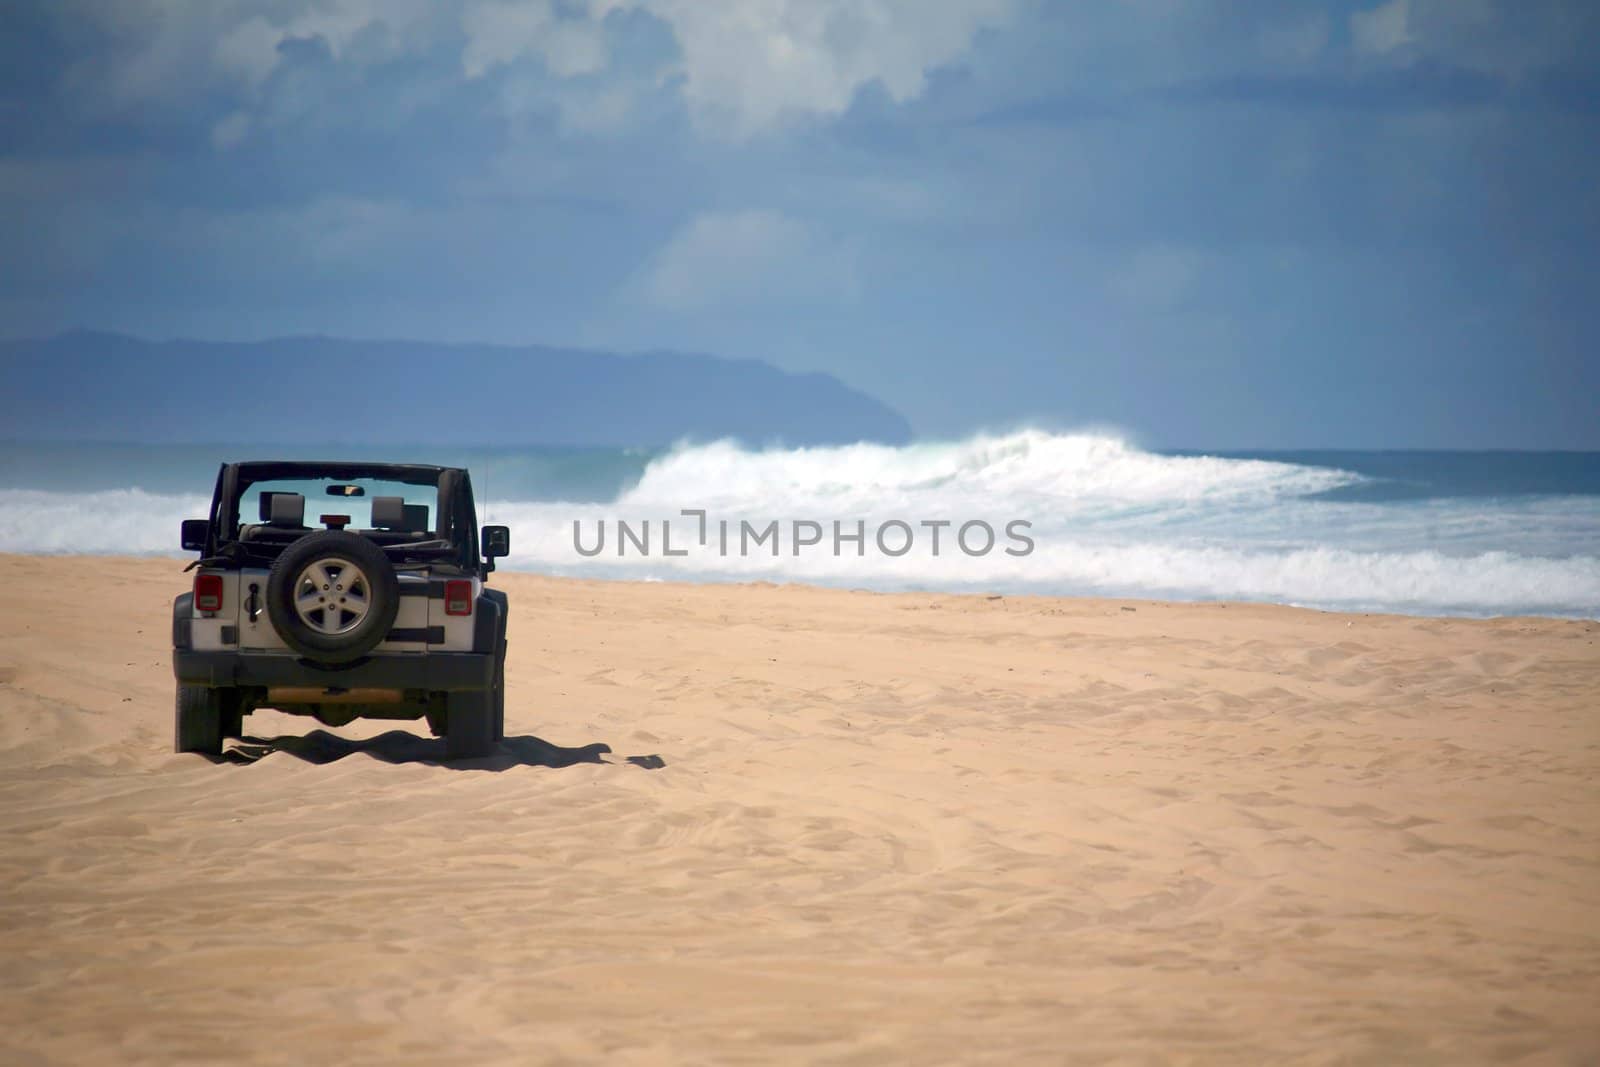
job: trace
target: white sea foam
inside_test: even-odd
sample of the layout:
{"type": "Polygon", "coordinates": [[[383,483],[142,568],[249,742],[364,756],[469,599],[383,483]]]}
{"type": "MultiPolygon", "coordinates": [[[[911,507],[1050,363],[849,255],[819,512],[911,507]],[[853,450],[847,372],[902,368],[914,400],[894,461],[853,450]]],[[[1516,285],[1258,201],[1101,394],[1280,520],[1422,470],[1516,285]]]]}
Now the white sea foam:
{"type": "Polygon", "coordinates": [[[1455,556],[1432,550],[1390,552],[1324,547],[1260,548],[1141,540],[1118,544],[1080,540],[1035,527],[1029,531],[1035,550],[1025,557],[1006,556],[1003,536],[989,554],[971,558],[950,547],[948,529],[938,557],[924,551],[889,558],[872,550],[873,523],[867,522],[867,554],[858,558],[847,542],[844,555],[833,555],[829,541],[793,556],[790,533],[781,533],[779,555],[770,554],[768,544],[740,546],[737,523],[731,525],[729,555],[718,554],[713,533],[709,552],[693,544],[693,524],[673,525],[673,546],[693,549],[687,558],[662,556],[660,525],[655,525],[652,556],[640,557],[629,542],[626,555],[618,558],[614,519],[595,511],[583,516],[583,544],[594,547],[596,525],[603,517],[610,525],[604,554],[584,560],[574,551],[571,526],[576,512],[543,505],[508,508],[520,547],[510,566],[573,575],[692,579],[801,581],[884,589],[996,590],[1021,593],[1088,594],[1179,599],[1244,599],[1343,609],[1456,614],[1548,614],[1600,617],[1600,558],[1585,556],[1558,558],[1527,557],[1500,551],[1455,556]]]}
{"type": "Polygon", "coordinates": [[[204,516],[209,506],[209,495],[159,494],[131,488],[78,493],[20,489],[0,489],[0,551],[50,553],[175,554],[178,550],[178,529],[182,519],[204,516]]]}
{"type": "MultiPolygon", "coordinates": [[[[1026,432],[943,443],[750,451],[726,442],[681,446],[651,461],[636,484],[606,504],[494,500],[493,519],[514,527],[509,569],[653,579],[805,581],[884,589],[906,588],[1261,600],[1345,609],[1478,614],[1535,613],[1600,617],[1600,502],[1590,496],[1368,503],[1318,498],[1316,494],[1362,481],[1349,471],[1265,461],[1158,455],[1102,435],[1026,432]],[[997,534],[996,547],[982,556],[967,556],[954,543],[955,527],[970,520],[987,521],[997,534]],[[873,532],[892,519],[912,526],[912,550],[896,558],[876,549],[873,532]],[[650,524],[652,553],[617,555],[619,518],[637,533],[650,524]],[[779,555],[766,542],[740,554],[740,521],[759,529],[778,522],[779,555]],[[1028,555],[1007,555],[1006,523],[1025,519],[1034,548],[1028,555]],[[834,555],[831,534],[836,520],[848,534],[859,520],[867,534],[861,555],[849,541],[834,555]],[[590,548],[602,521],[608,530],[605,551],[589,559],[574,549],[573,522],[590,548]],[[824,541],[795,551],[795,521],[819,522],[824,541]],[[706,510],[708,544],[698,544],[698,519],[682,516],[682,509],[706,510]],[[926,522],[949,521],[935,556],[926,522]],[[672,545],[688,555],[662,555],[663,522],[672,523],[672,545]],[[721,521],[730,524],[729,551],[718,551],[721,521]]],[[[0,551],[176,553],[178,521],[205,513],[205,497],[126,490],[68,493],[0,489],[0,551]]],[[[887,542],[897,549],[904,538],[897,529],[887,542]]]]}

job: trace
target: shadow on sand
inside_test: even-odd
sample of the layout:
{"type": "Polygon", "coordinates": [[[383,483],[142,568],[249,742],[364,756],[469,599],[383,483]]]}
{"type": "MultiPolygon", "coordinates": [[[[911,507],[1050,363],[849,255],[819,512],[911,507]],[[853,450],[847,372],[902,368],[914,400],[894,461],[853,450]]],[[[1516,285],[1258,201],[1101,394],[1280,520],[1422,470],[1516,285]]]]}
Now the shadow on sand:
{"type": "MultiPolygon", "coordinates": [[[[608,745],[599,742],[579,747],[562,747],[530,735],[506,737],[492,755],[477,759],[447,760],[445,740],[397,730],[364,739],[347,739],[319,729],[304,735],[281,735],[270,739],[246,735],[217,757],[210,757],[214,762],[249,765],[277,751],[319,766],[362,753],[391,764],[427,764],[458,770],[502,772],[516,767],[564,768],[578,764],[610,764],[604,757],[612,751],[608,745]]],[[[649,770],[667,766],[658,755],[627,757],[626,762],[649,770]]]]}

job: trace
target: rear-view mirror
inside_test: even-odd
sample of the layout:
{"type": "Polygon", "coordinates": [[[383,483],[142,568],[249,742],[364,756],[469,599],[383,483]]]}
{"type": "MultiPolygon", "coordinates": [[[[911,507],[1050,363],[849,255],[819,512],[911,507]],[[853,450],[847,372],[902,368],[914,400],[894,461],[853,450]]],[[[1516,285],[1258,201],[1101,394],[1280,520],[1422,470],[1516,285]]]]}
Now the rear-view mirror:
{"type": "Polygon", "coordinates": [[[352,484],[330,484],[326,490],[326,495],[333,497],[360,497],[365,495],[365,490],[363,486],[352,484]]]}
{"type": "Polygon", "coordinates": [[[509,552],[509,528],[503,525],[490,525],[482,527],[481,534],[482,555],[489,558],[505,557],[509,552]]]}
{"type": "Polygon", "coordinates": [[[187,551],[202,551],[206,549],[209,533],[209,521],[205,519],[189,519],[182,521],[180,534],[181,548],[187,551]]]}

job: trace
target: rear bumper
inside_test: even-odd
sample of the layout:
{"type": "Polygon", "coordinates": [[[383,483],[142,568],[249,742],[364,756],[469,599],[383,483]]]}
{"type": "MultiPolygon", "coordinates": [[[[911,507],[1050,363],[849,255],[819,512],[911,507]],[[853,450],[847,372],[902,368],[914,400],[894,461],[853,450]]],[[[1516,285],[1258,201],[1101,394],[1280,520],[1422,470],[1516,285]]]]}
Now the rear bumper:
{"type": "Polygon", "coordinates": [[[174,673],[180,685],[212,687],[315,685],[345,689],[366,688],[420,689],[434,691],[471,691],[492,689],[496,657],[491,653],[438,653],[373,656],[339,667],[327,667],[291,654],[249,653],[176,649],[173,654],[174,673]]]}

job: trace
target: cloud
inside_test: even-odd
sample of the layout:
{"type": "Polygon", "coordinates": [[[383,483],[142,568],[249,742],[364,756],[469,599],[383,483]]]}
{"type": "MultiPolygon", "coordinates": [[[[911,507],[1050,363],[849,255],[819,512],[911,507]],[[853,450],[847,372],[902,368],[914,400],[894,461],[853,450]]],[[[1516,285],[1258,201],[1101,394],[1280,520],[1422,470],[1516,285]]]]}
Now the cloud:
{"type": "Polygon", "coordinates": [[[507,115],[557,114],[566,129],[614,135],[660,116],[668,105],[687,112],[699,132],[732,142],[846,114],[866,88],[880,87],[882,100],[899,105],[925,97],[934,71],[962,65],[989,95],[990,108],[1015,106],[1033,96],[1148,88],[1235,77],[1337,71],[1340,51],[1377,66],[1400,67],[1424,60],[1500,77],[1585,68],[1584,44],[1600,31],[1600,6],[1540,0],[1386,0],[1348,14],[1348,42],[1332,32],[1332,11],[1268,2],[1211,5],[1135,0],[1112,5],[1053,4],[1012,0],[470,0],[464,4],[433,0],[94,0],[31,0],[66,44],[62,78],[82,113],[145,122],[152,105],[173,113],[211,105],[203,130],[237,109],[256,119],[295,42],[315,41],[355,77],[386,65],[403,66],[430,92],[490,81],[507,115]]]}
{"type": "Polygon", "coordinates": [[[857,91],[871,83],[880,83],[892,100],[902,103],[922,94],[928,73],[959,58],[982,28],[1004,25],[1013,15],[1010,0],[752,0],[738,5],[707,4],[700,0],[632,0],[669,24],[682,48],[683,93],[700,121],[720,131],[746,136],[798,116],[833,116],[848,109],[857,91]]]}
{"type": "Polygon", "coordinates": [[[1372,9],[1352,13],[1349,20],[1352,43],[1358,53],[1405,64],[1426,60],[1513,79],[1541,70],[1592,66],[1589,43],[1600,30],[1600,5],[1540,0],[1389,0],[1372,9]]]}
{"type": "Polygon", "coordinates": [[[1352,39],[1358,50],[1370,53],[1390,53],[1414,40],[1409,32],[1410,0],[1389,0],[1391,1],[1369,11],[1352,13],[1350,23],[1352,39]]]}
{"type": "Polygon", "coordinates": [[[836,303],[853,299],[859,291],[855,253],[841,243],[825,239],[808,226],[781,213],[765,210],[703,213],[689,222],[660,250],[643,278],[642,292],[646,302],[662,310],[684,312],[812,303],[836,303]]]}
{"type": "Polygon", "coordinates": [[[614,13],[642,12],[668,26],[682,54],[657,72],[657,83],[676,85],[702,129],[740,138],[778,127],[795,118],[836,116],[847,110],[860,88],[880,83],[892,100],[903,103],[922,94],[928,73],[955,60],[967,50],[980,29],[1006,24],[1012,15],[1013,0],[746,0],[738,4],[707,3],[702,0],[589,0],[579,4],[557,5],[548,0],[494,0],[469,7],[461,20],[467,40],[462,56],[463,71],[476,78],[528,55],[538,57],[552,75],[563,78],[594,74],[608,68],[607,19],[614,13]]]}
{"type": "Polygon", "coordinates": [[[76,13],[97,21],[113,42],[108,52],[92,57],[79,71],[80,80],[100,90],[117,105],[135,105],[155,100],[179,99],[197,82],[229,82],[246,87],[260,86],[279,65],[282,45],[291,40],[320,38],[334,55],[351,62],[374,62],[406,52],[416,43],[411,34],[434,10],[431,0],[301,0],[273,5],[260,14],[262,5],[229,0],[124,0],[116,5],[86,4],[76,13]]]}
{"type": "MultiPolygon", "coordinates": [[[[296,42],[316,42],[340,66],[362,71],[404,57],[454,55],[457,83],[502,78],[505,111],[558,111],[568,128],[616,132],[645,95],[669,96],[690,113],[699,131],[735,140],[786,127],[795,121],[843,115],[862,89],[876,84],[892,102],[904,103],[923,95],[931,72],[962,60],[983,30],[1007,27],[1020,0],[743,0],[736,4],[686,0],[476,0],[461,6],[436,0],[284,0],[268,5],[237,0],[127,0],[113,5],[64,0],[69,7],[54,16],[89,47],[68,74],[80,102],[91,114],[132,115],[154,104],[181,110],[200,94],[216,92],[247,112],[262,102],[296,42]]],[[[229,146],[229,127],[215,139],[229,146]]]]}
{"type": "Polygon", "coordinates": [[[462,27],[467,39],[462,55],[462,69],[468,78],[480,77],[525,55],[538,55],[552,75],[562,78],[594,73],[607,67],[608,53],[604,30],[600,23],[606,13],[604,4],[594,4],[577,12],[575,17],[563,17],[550,0],[498,0],[470,5],[462,15],[462,27]]]}

